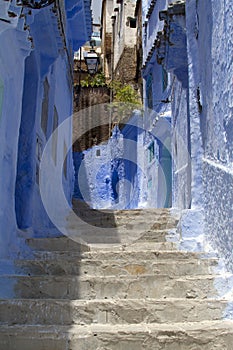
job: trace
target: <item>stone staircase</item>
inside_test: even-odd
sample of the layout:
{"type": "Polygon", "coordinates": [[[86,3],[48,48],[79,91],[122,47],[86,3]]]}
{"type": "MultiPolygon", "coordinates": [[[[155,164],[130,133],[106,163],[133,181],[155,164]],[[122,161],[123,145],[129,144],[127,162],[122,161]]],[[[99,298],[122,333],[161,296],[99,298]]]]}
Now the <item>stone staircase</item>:
{"type": "Polygon", "coordinates": [[[7,274],[0,276],[0,350],[139,350],[143,349],[168,350],[233,350],[233,322],[230,318],[233,313],[233,304],[230,297],[229,288],[232,279],[231,275],[223,275],[217,270],[218,259],[204,254],[181,251],[177,249],[179,237],[176,232],[177,218],[168,209],[120,211],[111,213],[112,225],[117,228],[119,243],[109,243],[105,244],[103,236],[95,240],[95,225],[106,227],[109,216],[98,214],[91,234],[87,238],[83,232],[82,239],[89,241],[88,245],[78,243],[66,237],[52,238],[31,238],[26,240],[32,252],[26,259],[18,259],[7,266],[7,274]]]}

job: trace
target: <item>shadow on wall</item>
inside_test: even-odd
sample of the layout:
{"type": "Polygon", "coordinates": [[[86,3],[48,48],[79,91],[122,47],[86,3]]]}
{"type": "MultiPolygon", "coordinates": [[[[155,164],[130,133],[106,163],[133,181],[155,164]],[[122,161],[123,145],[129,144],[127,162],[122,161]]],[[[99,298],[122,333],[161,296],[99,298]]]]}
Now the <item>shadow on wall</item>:
{"type": "Polygon", "coordinates": [[[32,205],[34,184],[35,158],[34,160],[35,149],[34,134],[37,103],[29,103],[29,101],[36,101],[37,97],[38,83],[39,79],[36,79],[35,74],[35,65],[37,64],[35,58],[33,51],[25,62],[25,72],[24,89],[22,107],[22,116],[19,134],[18,149],[17,171],[15,195],[15,203],[17,223],[21,230],[32,226],[32,205]]]}
{"type": "Polygon", "coordinates": [[[200,116],[201,133],[203,146],[205,151],[207,144],[208,132],[210,132],[213,127],[213,122],[210,123],[209,117],[214,115],[213,112],[213,106],[212,101],[213,97],[212,78],[213,63],[212,56],[212,43],[213,21],[213,16],[212,1],[209,1],[208,4],[202,1],[198,1],[197,14],[196,33],[196,37],[198,41],[199,63],[201,86],[198,87],[197,94],[197,100],[199,108],[200,116]],[[201,87],[206,87],[204,95],[201,87]]]}

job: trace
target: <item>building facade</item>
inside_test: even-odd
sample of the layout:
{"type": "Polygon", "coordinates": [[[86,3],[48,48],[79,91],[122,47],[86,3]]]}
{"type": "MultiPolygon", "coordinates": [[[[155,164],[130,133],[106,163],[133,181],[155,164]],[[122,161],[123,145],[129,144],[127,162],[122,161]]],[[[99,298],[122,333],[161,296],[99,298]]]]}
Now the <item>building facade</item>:
{"type": "Polygon", "coordinates": [[[142,7],[144,14],[143,20],[144,42],[148,44],[144,45],[144,56],[145,102],[148,106],[152,106],[167,95],[155,97],[154,90],[158,95],[163,90],[155,87],[159,80],[155,75],[165,70],[168,74],[168,87],[170,91],[162,108],[170,104],[171,122],[172,187],[172,206],[181,209],[183,213],[180,225],[183,241],[183,247],[194,250],[201,250],[208,241],[225,259],[231,269],[233,265],[232,250],[232,173],[232,106],[232,50],[231,39],[233,32],[231,23],[232,5],[230,1],[220,2],[216,0],[207,1],[187,0],[185,1],[152,1],[148,9],[147,1],[142,7]],[[152,76],[149,75],[149,66],[154,56],[154,62],[152,76]],[[153,26],[149,27],[152,20],[153,26]],[[151,84],[154,88],[150,89],[151,84]]]}
{"type": "Polygon", "coordinates": [[[172,115],[171,106],[171,99],[172,79],[171,75],[164,67],[160,65],[157,59],[157,41],[158,33],[162,30],[163,24],[158,20],[159,16],[159,12],[163,10],[168,2],[162,1],[141,1],[141,10],[142,16],[141,20],[142,50],[143,54],[142,59],[143,94],[144,116],[144,124],[145,136],[143,141],[144,157],[144,171],[145,179],[143,185],[144,186],[145,200],[148,206],[157,207],[171,207],[172,201],[172,166],[171,143],[171,119],[172,115]]]}
{"type": "MultiPolygon", "coordinates": [[[[31,235],[47,235],[55,230],[44,209],[40,194],[40,164],[44,148],[51,135],[53,139],[51,153],[51,164],[53,171],[57,171],[58,160],[64,157],[65,161],[63,169],[63,184],[66,197],[70,202],[73,189],[73,174],[72,155],[69,151],[72,141],[72,122],[70,128],[64,132],[62,136],[56,132],[57,127],[67,118],[72,116],[73,51],[78,49],[83,43],[87,41],[91,33],[91,22],[90,5],[88,1],[82,2],[68,0],[64,2],[50,1],[40,1],[36,2],[24,1],[20,5],[17,1],[1,2],[0,37],[1,42],[0,57],[0,139],[1,146],[0,157],[1,180],[0,185],[1,200],[0,209],[0,255],[4,257],[17,252],[20,244],[20,236],[31,235]]],[[[53,191],[47,193],[53,204],[53,191]]]]}
{"type": "Polygon", "coordinates": [[[130,84],[137,88],[136,73],[137,64],[136,45],[137,31],[136,26],[135,13],[136,1],[132,0],[123,1],[119,0],[104,0],[102,7],[102,20],[101,27],[102,25],[103,71],[106,77],[110,77],[113,80],[117,80],[124,84],[130,84]]]}
{"type": "Polygon", "coordinates": [[[113,49],[112,44],[113,46],[113,34],[112,36],[113,27],[112,18],[111,18],[113,10],[113,0],[105,0],[102,2],[101,23],[101,40],[102,62],[102,67],[104,75],[108,81],[112,78],[112,73],[113,67],[112,63],[113,59],[113,49]]]}

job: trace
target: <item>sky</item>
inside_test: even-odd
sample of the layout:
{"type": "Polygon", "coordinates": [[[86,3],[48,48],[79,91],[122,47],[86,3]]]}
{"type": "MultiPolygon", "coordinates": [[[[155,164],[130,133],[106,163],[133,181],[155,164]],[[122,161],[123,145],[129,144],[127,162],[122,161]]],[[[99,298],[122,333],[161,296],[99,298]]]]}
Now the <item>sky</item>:
{"type": "Polygon", "coordinates": [[[102,0],[92,0],[92,5],[93,19],[93,23],[96,24],[100,23],[101,15],[101,10],[102,0]]]}

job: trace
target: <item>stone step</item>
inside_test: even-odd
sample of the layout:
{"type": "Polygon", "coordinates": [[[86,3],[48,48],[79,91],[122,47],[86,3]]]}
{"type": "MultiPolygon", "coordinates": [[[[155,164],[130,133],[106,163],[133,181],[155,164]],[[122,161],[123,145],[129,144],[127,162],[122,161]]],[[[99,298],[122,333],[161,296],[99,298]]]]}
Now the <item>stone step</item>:
{"type": "Polygon", "coordinates": [[[199,253],[183,251],[174,250],[158,250],[153,248],[149,250],[147,249],[139,251],[129,247],[126,251],[121,249],[117,250],[105,250],[107,249],[99,250],[94,250],[82,253],[81,256],[78,252],[60,251],[36,251],[33,256],[38,259],[49,260],[49,259],[58,260],[64,258],[72,257],[73,261],[81,260],[85,259],[100,260],[118,261],[123,261],[127,260],[129,262],[133,261],[146,260],[154,261],[163,260],[179,260],[200,259],[205,256],[203,253],[199,253]]]}
{"type": "Polygon", "coordinates": [[[204,276],[197,276],[173,277],[166,275],[143,275],[139,276],[122,276],[96,277],[52,276],[6,276],[0,277],[0,299],[16,298],[65,299],[115,299],[120,298],[124,299],[155,298],[185,298],[189,299],[204,298],[213,298],[218,296],[217,287],[224,294],[229,293],[229,286],[232,285],[232,275],[227,278],[219,276],[208,275],[204,276]]]}
{"type": "Polygon", "coordinates": [[[73,275],[112,276],[127,275],[164,274],[171,276],[200,275],[209,274],[216,270],[217,259],[206,259],[170,260],[160,260],[154,261],[137,259],[129,261],[126,259],[116,261],[88,259],[74,259],[71,257],[63,257],[62,259],[32,260],[15,260],[14,264],[5,269],[5,273],[12,274],[37,275],[73,275]]]}
{"type": "Polygon", "coordinates": [[[114,245],[127,244],[130,242],[137,243],[151,242],[158,243],[170,241],[178,242],[179,238],[175,229],[161,229],[150,230],[144,227],[145,226],[141,227],[136,223],[137,229],[130,230],[132,229],[121,228],[120,230],[117,229],[113,231],[109,230],[96,231],[96,228],[89,226],[89,230],[79,230],[76,238],[74,233],[74,239],[65,236],[48,238],[27,238],[26,243],[31,249],[36,250],[59,251],[69,251],[84,252],[89,250],[88,244],[97,244],[106,245],[110,244],[114,245]],[[81,243],[78,242],[85,242],[81,243]]]}
{"type": "Polygon", "coordinates": [[[160,230],[144,230],[144,232],[141,232],[139,236],[139,237],[136,238],[135,242],[164,242],[169,240],[170,241],[178,241],[180,238],[176,232],[175,230],[167,229],[164,229],[160,230]]]}
{"type": "MultiPolygon", "coordinates": [[[[131,232],[133,231],[138,232],[142,232],[148,230],[156,231],[157,230],[164,230],[173,229],[177,227],[178,221],[175,219],[165,219],[167,218],[162,219],[154,217],[154,218],[149,219],[146,217],[142,218],[137,218],[137,219],[128,218],[124,220],[118,220],[114,218],[112,221],[101,219],[101,220],[93,218],[89,218],[86,220],[86,224],[89,230],[88,235],[94,234],[97,227],[104,229],[110,229],[114,229],[113,232],[118,232],[122,233],[121,231],[131,232]]],[[[72,221],[70,223],[72,226],[72,221]]]]}
{"type": "Polygon", "coordinates": [[[31,238],[26,240],[26,243],[34,250],[56,252],[69,252],[80,253],[80,255],[91,250],[92,251],[98,251],[102,250],[109,251],[115,251],[136,250],[134,251],[143,250],[175,250],[177,247],[177,243],[168,241],[156,242],[133,242],[129,244],[121,244],[117,243],[113,244],[97,244],[99,243],[93,244],[82,245],[66,237],[62,238],[31,238]]]}
{"type": "Polygon", "coordinates": [[[170,218],[171,219],[163,218],[155,218],[155,217],[150,220],[146,217],[144,217],[143,220],[134,219],[122,221],[120,219],[118,223],[116,220],[116,226],[120,228],[124,227],[129,230],[142,230],[140,231],[147,229],[156,230],[171,229],[176,227],[178,223],[178,221],[174,219],[170,218]]]}
{"type": "Polygon", "coordinates": [[[96,232],[96,229],[92,227],[91,229],[89,228],[88,232],[84,229],[78,231],[77,238],[89,244],[118,244],[132,242],[160,242],[173,241],[178,242],[179,236],[174,228],[157,230],[151,230],[145,227],[141,228],[136,225],[138,227],[132,230],[124,228],[114,230],[114,232],[106,230],[96,232]]]}
{"type": "Polygon", "coordinates": [[[146,217],[156,217],[165,216],[166,218],[175,217],[173,218],[178,218],[180,214],[180,212],[173,209],[165,208],[152,208],[130,209],[119,209],[115,210],[109,209],[92,209],[89,207],[84,203],[78,203],[74,201],[73,204],[73,209],[77,212],[81,213],[84,217],[92,217],[103,218],[101,217],[110,218],[112,217],[117,218],[124,218],[129,219],[127,218],[146,217]]]}
{"type": "Polygon", "coordinates": [[[171,250],[176,250],[177,252],[177,245],[175,242],[171,242],[167,241],[168,242],[133,242],[130,244],[89,244],[89,251],[94,252],[110,251],[111,252],[118,251],[116,252],[123,251],[137,251],[135,252],[144,251],[150,251],[171,250]]]}
{"type": "Polygon", "coordinates": [[[94,300],[84,301],[72,300],[30,299],[18,299],[14,300],[0,300],[0,324],[4,324],[13,325],[17,324],[46,325],[70,325],[77,324],[81,325],[88,324],[111,324],[166,323],[189,322],[198,322],[206,320],[219,320],[233,314],[233,300],[194,299],[135,299],[131,300],[127,299],[113,300],[94,300]]]}
{"type": "Polygon", "coordinates": [[[74,350],[95,350],[99,349],[110,350],[140,350],[144,349],[167,350],[221,350],[232,350],[233,338],[233,321],[210,321],[189,323],[167,324],[140,324],[109,326],[111,325],[65,326],[2,326],[0,330],[0,349],[9,350],[74,350]]]}
{"type": "Polygon", "coordinates": [[[127,223],[131,221],[137,221],[148,222],[152,223],[155,221],[168,222],[172,222],[176,225],[180,218],[180,212],[169,209],[164,208],[160,209],[153,209],[155,208],[147,209],[141,209],[119,210],[107,210],[105,209],[101,210],[89,209],[81,210],[74,207],[75,213],[80,217],[90,222],[95,220],[101,222],[113,222],[117,224],[127,223]]]}
{"type": "Polygon", "coordinates": [[[62,237],[44,238],[27,238],[26,240],[26,244],[31,248],[34,250],[59,251],[73,251],[78,253],[82,253],[90,250],[90,249],[87,244],[82,244],[75,241],[65,236],[60,236],[62,237]]]}
{"type": "Polygon", "coordinates": [[[180,214],[169,209],[145,209],[123,210],[97,210],[91,209],[84,205],[84,208],[74,205],[74,211],[78,217],[79,217],[85,222],[93,226],[104,227],[104,228],[119,227],[125,227],[129,229],[137,229],[139,225],[141,228],[146,227],[159,227],[166,228],[176,227],[179,219],[180,214]]]}

